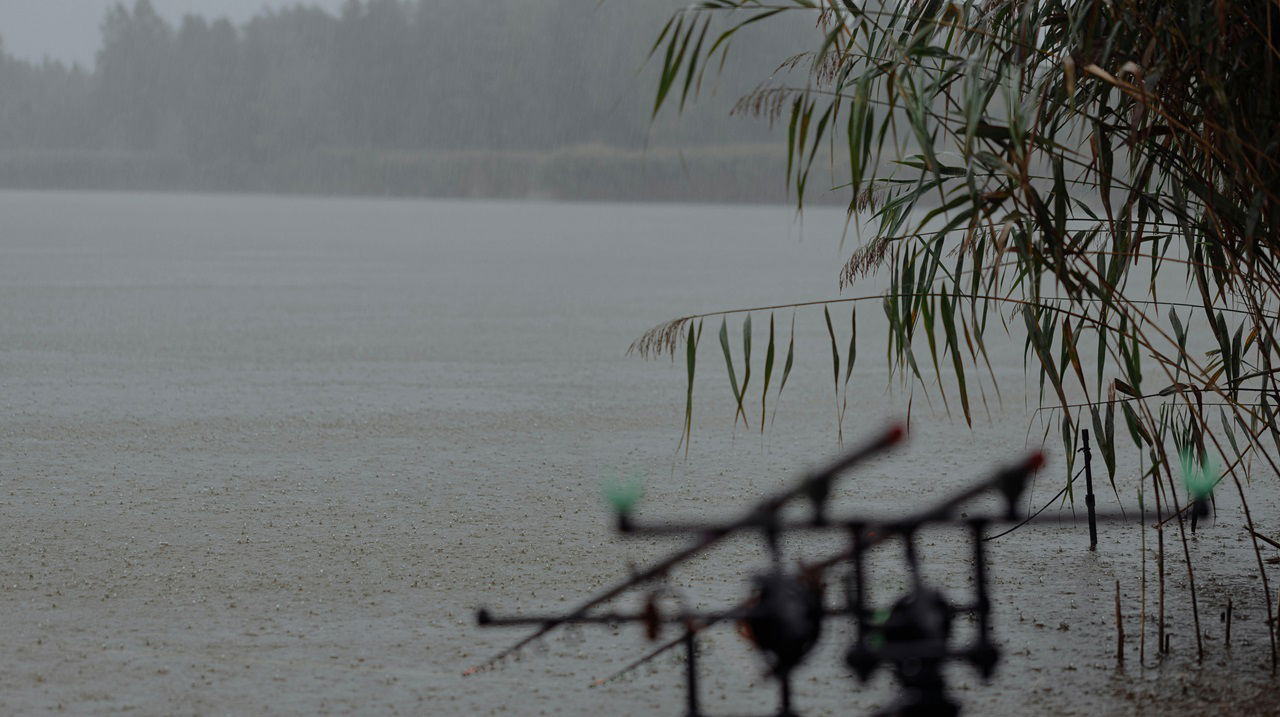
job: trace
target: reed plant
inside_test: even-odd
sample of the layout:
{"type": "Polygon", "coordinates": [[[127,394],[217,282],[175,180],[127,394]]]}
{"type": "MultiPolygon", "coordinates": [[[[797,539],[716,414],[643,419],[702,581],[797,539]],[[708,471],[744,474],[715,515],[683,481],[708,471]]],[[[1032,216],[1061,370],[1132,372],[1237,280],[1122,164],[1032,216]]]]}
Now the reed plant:
{"type": "MultiPolygon", "coordinates": [[[[996,381],[990,358],[994,341],[1020,341],[1071,472],[1079,429],[1091,427],[1114,488],[1118,451],[1137,451],[1141,473],[1119,478],[1137,481],[1152,504],[1163,586],[1164,530],[1175,529],[1188,579],[1198,650],[1203,654],[1194,568],[1187,539],[1191,493],[1178,472],[1185,456],[1200,465],[1219,455],[1224,467],[1215,478],[1239,494],[1250,536],[1257,528],[1247,503],[1250,490],[1274,490],[1280,456],[1280,25],[1280,0],[708,0],[673,14],[652,47],[661,67],[652,110],[692,102],[709,75],[731,62],[735,37],[798,14],[810,18],[812,39],[737,106],[786,126],[786,181],[799,209],[814,195],[839,195],[859,238],[832,279],[842,288],[869,274],[887,279],[888,290],[868,295],[682,317],[655,327],[632,346],[638,354],[684,356],[689,368],[683,442],[689,446],[697,349],[704,321],[719,322],[719,339],[740,419],[747,420],[744,402],[759,391],[761,428],[769,394],[782,392],[795,360],[794,327],[784,343],[774,314],[811,308],[831,338],[834,391],[846,395],[858,344],[857,305],[879,306],[887,320],[889,366],[899,379],[936,393],[967,422],[996,381]],[[751,384],[751,315],[770,326],[762,378],[751,384]],[[739,383],[728,317],[745,314],[739,383]],[[1187,291],[1161,297],[1160,279],[1187,291]],[[1267,469],[1266,482],[1250,483],[1257,469],[1267,469]]],[[[1252,537],[1270,628],[1272,665],[1276,657],[1275,607],[1257,538],[1252,537]]]]}

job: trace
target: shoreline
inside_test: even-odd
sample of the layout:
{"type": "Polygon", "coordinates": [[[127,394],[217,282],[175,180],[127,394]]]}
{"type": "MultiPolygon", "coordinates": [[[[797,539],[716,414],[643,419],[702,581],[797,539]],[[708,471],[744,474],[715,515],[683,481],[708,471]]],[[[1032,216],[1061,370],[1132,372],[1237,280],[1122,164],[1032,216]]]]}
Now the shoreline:
{"type": "MultiPolygon", "coordinates": [[[[221,159],[200,164],[176,152],[65,151],[0,152],[0,189],[14,191],[147,192],[244,195],[385,198],[529,200],[563,202],[657,202],[683,204],[795,204],[785,182],[786,158],[782,146],[770,143],[687,148],[623,148],[600,145],[582,145],[549,150],[411,152],[334,149],[255,159],[221,159]]],[[[844,206],[843,193],[810,192],[805,203],[824,206],[844,206]]]]}

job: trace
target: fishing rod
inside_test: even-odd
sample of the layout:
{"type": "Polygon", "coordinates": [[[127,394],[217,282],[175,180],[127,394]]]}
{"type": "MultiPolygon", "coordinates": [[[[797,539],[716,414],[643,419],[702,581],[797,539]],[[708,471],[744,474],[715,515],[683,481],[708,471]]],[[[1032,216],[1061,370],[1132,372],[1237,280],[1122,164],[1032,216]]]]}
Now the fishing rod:
{"type": "MultiPolygon", "coordinates": [[[[939,506],[910,518],[894,521],[900,529],[896,532],[883,526],[876,528],[876,522],[868,519],[849,518],[833,523],[852,528],[860,527],[862,543],[817,562],[805,564],[801,569],[822,573],[850,560],[861,552],[866,552],[900,533],[903,526],[920,525],[931,522],[943,522],[938,519],[947,514],[946,508],[950,505],[951,512],[965,501],[980,494],[991,487],[1009,481],[1011,477],[998,475],[945,501],[939,506]]],[[[600,686],[626,675],[682,645],[688,634],[697,634],[715,625],[717,621],[709,616],[693,617],[686,624],[687,634],[665,641],[616,671],[591,683],[593,687],[600,686]]],[[[636,526],[631,522],[631,535],[671,535],[704,529],[700,526],[669,523],[658,526],[636,526]]],[[[1022,519],[1008,513],[998,518],[973,519],[983,525],[1012,525],[1011,530],[1026,524],[1043,512],[1043,508],[1022,519]]],[[[1013,468],[1013,472],[1026,471],[1029,476],[1038,469],[1043,457],[1034,453],[1022,464],[1013,468]]],[[[1097,520],[1104,522],[1122,522],[1128,520],[1128,515],[1122,508],[1119,513],[1103,511],[1097,514],[1097,520]]],[[[813,529],[819,526],[801,523],[790,526],[796,529],[813,529]]],[[[983,535],[981,539],[984,543],[1005,533],[994,535],[983,535]]],[[[735,610],[742,611],[746,606],[745,602],[738,605],[735,610]]],[[[1202,501],[1196,505],[1204,506],[1202,501]]]]}
{"type": "MultiPolygon", "coordinates": [[[[684,624],[684,634],[668,646],[684,645],[686,655],[686,701],[689,715],[701,715],[698,698],[696,633],[724,620],[736,620],[769,663],[780,690],[780,715],[793,715],[791,675],[818,642],[824,620],[837,615],[853,615],[860,625],[868,619],[865,607],[851,600],[847,610],[826,608],[823,598],[822,572],[848,559],[848,551],[795,574],[782,570],[777,536],[789,530],[849,530],[853,536],[852,554],[856,561],[868,549],[894,535],[909,533],[928,523],[947,521],[960,506],[994,488],[1005,495],[1009,515],[1016,515],[1016,504],[1028,476],[1044,462],[1040,453],[967,489],[931,508],[893,522],[850,517],[832,522],[827,513],[831,480],[839,470],[880,446],[891,445],[900,438],[893,430],[871,444],[787,490],[765,500],[739,518],[721,524],[688,523],[644,526],[637,523],[626,508],[618,511],[618,530],[625,535],[698,535],[693,547],[709,546],[740,530],[753,529],[765,534],[772,560],[771,570],[755,576],[752,598],[722,612],[661,615],[652,594],[641,612],[589,614],[582,607],[566,615],[497,618],[485,609],[477,613],[478,623],[486,627],[539,625],[537,636],[561,624],[594,624],[645,623],[650,639],[656,639],[662,624],[684,624]],[[812,502],[810,518],[802,522],[782,522],[777,514],[789,500],[805,494],[812,502]]],[[[938,659],[950,659],[965,655],[985,664],[994,648],[984,643],[980,648],[961,653],[944,652],[938,659]]],[[[873,660],[898,659],[891,652],[849,659],[851,665],[873,660]]],[[[974,608],[949,608],[947,624],[951,613],[975,608],[985,612],[988,602],[983,594],[974,608]]],[[[687,550],[657,565],[675,564],[693,553],[687,550]]],[[[630,587],[643,582],[644,574],[622,584],[630,587]]]]}
{"type": "Polygon", "coordinates": [[[815,506],[815,511],[824,510],[832,483],[839,475],[894,446],[903,439],[905,432],[902,426],[894,425],[864,445],[827,466],[803,478],[790,488],[764,499],[738,519],[709,532],[703,532],[690,546],[671,555],[638,572],[630,578],[606,589],[563,616],[542,622],[535,632],[487,660],[464,671],[463,675],[468,676],[489,668],[526,647],[560,626],[580,620],[593,608],[611,600],[635,587],[665,575],[675,566],[714,546],[738,531],[759,526],[761,522],[771,520],[787,504],[798,497],[808,497],[815,506]]]}
{"type": "MultiPolygon", "coordinates": [[[[755,517],[754,528],[783,531],[823,531],[861,528],[869,533],[868,538],[878,543],[889,537],[933,523],[948,523],[954,521],[954,513],[966,503],[993,490],[997,491],[1005,498],[1007,509],[1003,517],[989,520],[1013,520],[1018,514],[1017,501],[1025,488],[1026,480],[1046,462],[1042,453],[1036,451],[1019,462],[1001,469],[989,477],[973,484],[929,508],[901,518],[888,520],[867,516],[851,516],[833,520],[826,515],[825,507],[816,507],[812,517],[807,520],[787,522],[775,521],[771,523],[760,517],[755,517]]],[[[676,535],[689,534],[718,535],[726,531],[740,529],[743,519],[724,524],[666,522],[661,524],[645,525],[636,524],[629,513],[621,513],[619,519],[620,533],[626,536],[676,535]]]]}
{"type": "MultiPolygon", "coordinates": [[[[832,519],[827,510],[833,474],[878,446],[892,445],[899,437],[890,432],[862,449],[761,503],[737,519],[721,522],[669,522],[643,525],[632,515],[630,502],[615,504],[618,531],[627,536],[695,536],[693,547],[679,552],[568,614],[501,618],[480,610],[477,622],[486,627],[537,625],[535,638],[560,625],[643,623],[650,641],[658,640],[662,626],[681,625],[684,631],[608,677],[593,683],[599,685],[625,674],[678,647],[684,647],[686,714],[702,717],[699,704],[697,634],[723,621],[735,621],[768,663],[780,694],[779,716],[793,717],[791,675],[817,644],[827,618],[848,617],[855,626],[855,641],[845,654],[845,664],[864,682],[883,666],[892,670],[901,690],[901,700],[884,715],[923,715],[949,717],[961,708],[948,694],[942,668],[947,662],[968,662],[985,681],[993,676],[1001,655],[993,639],[984,532],[991,525],[1018,523],[1021,519],[1020,500],[1033,474],[1044,464],[1043,454],[1035,453],[999,470],[927,508],[893,520],[870,516],[848,516],[832,519]],[[594,612],[589,608],[665,573],[668,568],[732,534],[746,530],[757,531],[765,538],[770,557],[769,568],[753,577],[752,597],[725,610],[697,612],[682,607],[667,614],[658,609],[657,593],[650,594],[642,610],[635,612],[594,612]],[[922,528],[932,525],[953,525],[967,530],[973,549],[973,597],[957,604],[924,583],[915,537],[922,528]],[[887,608],[871,609],[865,555],[888,541],[900,542],[910,577],[909,590],[887,608]],[[841,531],[850,541],[848,549],[794,571],[784,570],[779,537],[794,531],[841,531]],[[824,574],[841,564],[850,566],[844,581],[845,606],[828,608],[824,599],[824,574]],[[959,615],[971,615],[978,628],[968,645],[952,646],[952,624],[959,615]],[[813,508],[807,518],[783,520],[779,514],[784,504],[797,496],[809,496],[813,508]],[[961,512],[970,502],[991,493],[1000,496],[1002,510],[988,514],[968,508],[976,517],[961,512]]],[[[1207,493],[1195,492],[1198,512],[1207,511],[1207,493]]],[[[1124,512],[1097,516],[1101,520],[1126,520],[1124,512]]]]}
{"type": "MultiPolygon", "coordinates": [[[[861,558],[867,551],[895,537],[911,537],[919,529],[929,524],[954,522],[954,514],[968,502],[993,490],[1003,495],[1006,509],[1002,516],[970,520],[979,542],[975,547],[975,562],[985,577],[985,556],[981,550],[980,527],[995,522],[1014,522],[1018,516],[1018,500],[1025,489],[1026,482],[1044,463],[1043,454],[1036,452],[1018,463],[1003,469],[929,508],[903,518],[888,521],[867,517],[846,517],[835,521],[827,518],[824,510],[815,510],[810,520],[761,527],[770,532],[843,530],[851,533],[851,548],[824,560],[802,567],[801,574],[819,575],[838,565],[853,560],[856,573],[861,574],[861,558]]],[[[606,678],[596,680],[593,685],[604,684],[646,664],[675,648],[685,644],[696,634],[721,621],[745,613],[756,597],[718,615],[690,616],[686,623],[686,634],[664,643],[606,678]]],[[[717,533],[723,526],[672,522],[641,527],[624,512],[618,520],[623,535],[678,535],[686,533],[717,533]]],[[[985,626],[980,642],[969,650],[948,656],[969,658],[985,675],[994,667],[993,649],[985,626]]],[[[985,593],[985,579],[977,581],[980,593],[974,604],[966,608],[950,608],[951,612],[976,612],[981,625],[988,625],[989,601],[985,593]]],[[[869,678],[875,666],[867,667],[869,660],[876,661],[863,643],[859,654],[850,656],[849,661],[863,666],[859,674],[869,678]]],[[[860,601],[846,610],[824,610],[826,616],[853,614],[862,623],[866,618],[865,605],[860,601]]],[[[789,712],[787,675],[779,675],[783,688],[783,715],[789,712]]],[[[914,574],[915,569],[914,550],[908,550],[908,557],[914,574]]],[[[790,665],[787,673],[797,665],[790,665]]]]}

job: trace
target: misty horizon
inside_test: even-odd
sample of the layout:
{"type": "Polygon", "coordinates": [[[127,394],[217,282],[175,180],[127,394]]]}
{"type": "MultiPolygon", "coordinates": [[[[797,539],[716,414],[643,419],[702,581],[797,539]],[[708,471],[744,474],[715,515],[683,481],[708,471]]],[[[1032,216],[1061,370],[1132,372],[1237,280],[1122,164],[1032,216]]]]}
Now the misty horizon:
{"type": "MultiPolygon", "coordinates": [[[[101,27],[108,10],[117,4],[132,5],[132,1],[110,0],[1,0],[0,5],[0,40],[5,51],[14,57],[37,63],[47,59],[69,65],[77,64],[86,69],[92,69],[102,46],[101,27]]],[[[168,22],[177,24],[187,15],[201,16],[211,20],[225,18],[235,23],[241,23],[266,12],[300,4],[317,6],[332,12],[338,11],[345,0],[182,0],[178,3],[168,0],[161,0],[155,4],[157,12],[168,22]]]]}
{"type": "MultiPolygon", "coordinates": [[[[209,2],[185,4],[181,13],[171,4],[134,0],[130,3],[93,1],[64,16],[69,39],[95,11],[98,46],[92,62],[69,65],[27,59],[5,44],[0,66],[0,187],[14,189],[166,190],[453,197],[753,201],[782,201],[780,133],[761,117],[729,117],[733,104],[786,59],[788,33],[757,36],[720,72],[709,73],[704,95],[684,109],[651,117],[657,64],[646,61],[651,40],[677,2],[635,3],[586,0],[489,0],[477,6],[434,0],[330,0],[311,2],[244,0],[215,7],[209,2]]],[[[61,0],[22,15],[9,6],[0,19],[0,36],[14,35],[17,27],[47,25],[61,0]]],[[[29,45],[57,46],[48,31],[17,35],[29,45]]],[[[81,38],[76,55],[84,60],[89,43],[81,38]]]]}

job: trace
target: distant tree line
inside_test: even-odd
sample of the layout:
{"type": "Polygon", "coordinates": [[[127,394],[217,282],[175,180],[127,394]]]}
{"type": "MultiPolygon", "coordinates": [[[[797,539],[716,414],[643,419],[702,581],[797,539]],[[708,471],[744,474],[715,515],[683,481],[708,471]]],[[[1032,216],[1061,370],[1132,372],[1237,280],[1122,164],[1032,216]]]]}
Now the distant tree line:
{"type": "MultiPolygon", "coordinates": [[[[741,166],[744,146],[766,141],[769,128],[760,121],[651,121],[646,42],[677,1],[600,3],[595,0],[414,0],[349,0],[337,14],[305,5],[262,13],[239,27],[227,20],[188,16],[175,26],[158,14],[149,0],[110,8],[102,24],[102,44],[94,68],[30,62],[0,53],[0,184],[38,186],[183,184],[213,188],[430,193],[446,176],[398,187],[387,170],[409,175],[443,152],[483,152],[492,167],[482,172],[502,172],[495,153],[560,151],[587,146],[638,151],[645,146],[680,145],[698,162],[698,148],[739,147],[729,152],[741,166]],[[305,175],[320,171],[329,178],[317,184],[305,175]]],[[[774,32],[757,39],[729,76],[709,76],[704,91],[721,99],[690,109],[695,114],[727,114],[734,100],[752,88],[735,78],[759,78],[785,60],[786,34],[774,32]]]]}

